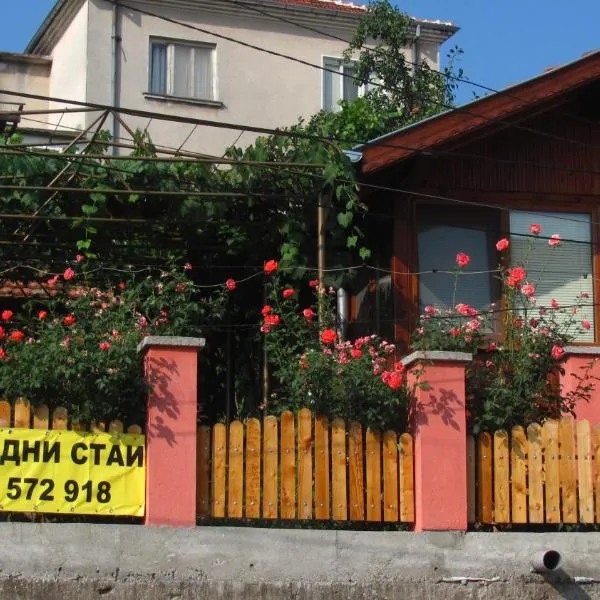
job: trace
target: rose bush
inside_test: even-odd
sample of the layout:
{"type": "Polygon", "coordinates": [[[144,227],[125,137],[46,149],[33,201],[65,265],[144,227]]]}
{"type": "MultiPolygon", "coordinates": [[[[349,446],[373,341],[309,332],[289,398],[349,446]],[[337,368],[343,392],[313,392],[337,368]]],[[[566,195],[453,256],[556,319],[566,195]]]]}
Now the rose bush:
{"type": "MultiPolygon", "coordinates": [[[[339,417],[348,420],[355,420],[367,427],[379,430],[390,428],[404,430],[406,410],[410,396],[402,364],[393,362],[394,345],[374,335],[350,341],[341,341],[336,331],[334,307],[335,290],[322,288],[318,280],[311,280],[303,290],[296,290],[284,284],[275,267],[268,272],[268,300],[262,309],[263,322],[260,330],[264,333],[268,360],[276,380],[275,390],[269,401],[268,410],[278,412],[286,409],[295,410],[305,407],[331,418],[339,417]]],[[[270,260],[267,265],[278,264],[270,260]]]]}
{"type": "MultiPolygon", "coordinates": [[[[538,306],[536,295],[536,282],[528,280],[527,265],[499,266],[498,273],[502,286],[502,303],[481,310],[461,303],[447,309],[431,306],[426,306],[412,341],[413,348],[420,350],[446,350],[472,352],[475,358],[467,367],[466,380],[469,426],[476,433],[483,430],[490,431],[557,417],[565,413],[572,413],[577,402],[589,400],[594,383],[582,375],[574,391],[562,395],[558,382],[565,346],[575,340],[580,332],[590,328],[590,322],[580,317],[580,310],[587,298],[587,294],[581,294],[570,307],[561,307],[554,298],[548,307],[538,306]],[[502,331],[496,331],[498,323],[502,323],[502,331]]],[[[461,252],[457,257],[456,282],[460,276],[460,270],[470,261],[461,252]]],[[[508,239],[500,239],[495,247],[500,252],[507,251],[510,244],[508,239]]],[[[560,234],[553,234],[548,241],[549,247],[558,248],[560,244],[560,234]]],[[[538,224],[532,224],[529,232],[538,236],[543,230],[538,224]]],[[[526,255],[530,256],[531,246],[526,255]]]]}
{"type": "MultiPolygon", "coordinates": [[[[209,294],[200,295],[184,269],[173,267],[165,271],[142,275],[131,274],[117,284],[99,287],[88,284],[88,272],[78,265],[81,261],[76,259],[73,266],[47,280],[44,285],[48,292],[46,299],[30,298],[20,311],[2,310],[0,332],[0,390],[9,401],[23,395],[34,404],[45,403],[51,407],[64,406],[75,420],[84,421],[117,418],[140,419],[144,410],[146,390],[141,363],[136,350],[138,344],[146,335],[201,335],[204,324],[218,322],[225,311],[226,297],[231,284],[218,287],[209,294]]],[[[97,282],[101,273],[94,272],[94,278],[97,282]]]]}

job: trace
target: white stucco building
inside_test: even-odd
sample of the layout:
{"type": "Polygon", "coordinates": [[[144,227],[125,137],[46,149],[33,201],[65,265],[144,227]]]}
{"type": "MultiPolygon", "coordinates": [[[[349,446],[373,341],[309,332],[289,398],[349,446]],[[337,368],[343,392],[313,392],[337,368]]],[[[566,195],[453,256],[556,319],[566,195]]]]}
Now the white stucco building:
{"type": "MultiPolygon", "coordinates": [[[[329,0],[58,0],[22,55],[0,54],[0,88],[62,99],[54,102],[0,95],[0,102],[23,102],[25,110],[69,108],[68,100],[131,108],[159,113],[269,128],[290,125],[325,108],[335,109],[339,98],[351,98],[362,91],[349,79],[302,63],[308,63],[347,72],[353,68],[341,60],[346,43],[334,38],[350,39],[364,8],[358,5],[329,0]],[[294,57],[296,61],[259,51],[251,46],[294,57]]],[[[129,127],[147,128],[156,145],[218,155],[231,143],[248,144],[256,137],[252,132],[172,123],[129,116],[125,118],[129,127]]],[[[458,29],[450,23],[415,19],[415,41],[406,51],[409,61],[427,60],[434,69],[439,66],[440,45],[458,29]]],[[[76,133],[97,118],[97,112],[23,116],[20,126],[37,128],[46,126],[76,133]]],[[[106,125],[115,137],[125,140],[131,136],[123,126],[109,119],[106,125]]]]}

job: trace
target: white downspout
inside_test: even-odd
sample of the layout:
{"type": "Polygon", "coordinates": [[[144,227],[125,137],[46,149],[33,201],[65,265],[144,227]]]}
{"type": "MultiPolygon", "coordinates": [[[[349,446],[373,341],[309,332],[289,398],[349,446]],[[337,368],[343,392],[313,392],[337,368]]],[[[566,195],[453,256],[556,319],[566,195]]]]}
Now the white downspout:
{"type": "MultiPolygon", "coordinates": [[[[120,28],[120,8],[118,4],[118,0],[115,0],[112,11],[112,21],[111,44],[112,49],[111,62],[111,103],[113,107],[120,107],[120,65],[119,54],[121,41],[120,28]]],[[[113,141],[117,142],[120,136],[119,123],[113,115],[112,122],[112,135],[113,141]]],[[[113,153],[117,152],[114,146],[112,148],[113,153]]]]}

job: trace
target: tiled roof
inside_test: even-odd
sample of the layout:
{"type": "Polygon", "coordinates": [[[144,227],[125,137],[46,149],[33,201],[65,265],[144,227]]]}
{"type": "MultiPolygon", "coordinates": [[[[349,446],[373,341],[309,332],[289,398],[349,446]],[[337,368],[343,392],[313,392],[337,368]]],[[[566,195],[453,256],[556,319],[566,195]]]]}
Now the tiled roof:
{"type": "Polygon", "coordinates": [[[366,6],[359,4],[355,4],[351,2],[344,2],[341,0],[279,0],[279,2],[283,4],[296,5],[316,8],[336,10],[345,12],[356,13],[362,13],[366,10],[366,6]]]}

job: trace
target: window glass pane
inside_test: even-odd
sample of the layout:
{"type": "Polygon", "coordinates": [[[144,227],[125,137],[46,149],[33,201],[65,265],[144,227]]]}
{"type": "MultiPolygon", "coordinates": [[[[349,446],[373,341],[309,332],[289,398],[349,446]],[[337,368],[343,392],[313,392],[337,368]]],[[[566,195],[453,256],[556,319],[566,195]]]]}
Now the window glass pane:
{"type": "MultiPolygon", "coordinates": [[[[553,298],[562,306],[573,307],[581,293],[588,294],[590,298],[583,300],[586,305],[579,310],[577,321],[587,320],[593,325],[589,330],[578,336],[577,341],[594,342],[594,313],[593,309],[594,297],[591,236],[591,215],[582,213],[538,213],[534,214],[514,211],[510,215],[511,247],[511,263],[515,265],[520,264],[526,268],[529,280],[536,284],[537,307],[550,307],[553,298]],[[559,247],[553,248],[548,245],[548,238],[555,233],[561,234],[562,241],[559,247]],[[529,228],[532,223],[540,224],[544,230],[539,237],[530,235],[529,228]]],[[[565,320],[570,316],[564,315],[565,320]]]]}
{"type": "Polygon", "coordinates": [[[358,98],[359,92],[359,85],[357,81],[352,78],[355,74],[355,67],[352,65],[345,65],[343,68],[344,75],[343,88],[343,99],[347,101],[352,101],[358,98]]]}
{"type": "Polygon", "coordinates": [[[165,44],[159,43],[151,43],[150,86],[150,92],[157,94],[167,94],[167,48],[165,44]]]}
{"type": "Polygon", "coordinates": [[[495,288],[492,270],[496,268],[496,256],[494,247],[499,221],[497,211],[484,209],[468,209],[422,205],[417,213],[418,235],[418,257],[419,285],[420,307],[431,304],[441,308],[449,308],[459,303],[465,303],[482,310],[496,299],[497,292],[495,288]],[[456,256],[460,251],[470,255],[471,261],[466,269],[461,269],[457,280],[454,274],[456,270],[456,256]],[[431,273],[422,273],[426,271],[436,271],[431,273]]]}
{"type": "Polygon", "coordinates": [[[173,95],[181,97],[192,97],[191,78],[191,67],[192,53],[193,49],[188,46],[182,46],[174,45],[174,74],[173,95]]]}
{"type": "Polygon", "coordinates": [[[323,71],[323,109],[331,111],[338,109],[338,103],[341,98],[341,77],[339,73],[341,62],[335,59],[324,59],[324,66],[326,70],[323,71]],[[337,71],[337,73],[330,72],[332,71],[337,71]]]}
{"type": "Polygon", "coordinates": [[[194,48],[194,97],[202,99],[213,99],[213,85],[212,62],[212,48],[194,48]]]}

